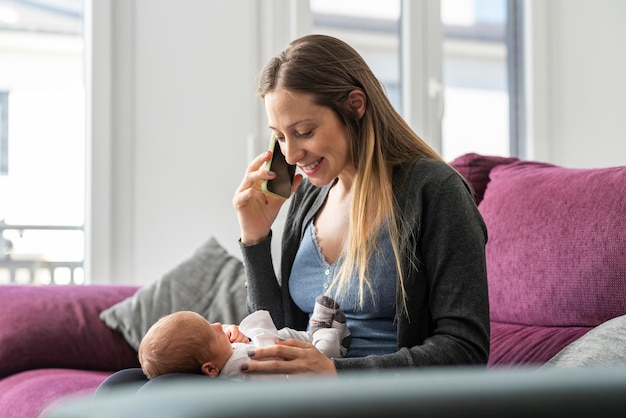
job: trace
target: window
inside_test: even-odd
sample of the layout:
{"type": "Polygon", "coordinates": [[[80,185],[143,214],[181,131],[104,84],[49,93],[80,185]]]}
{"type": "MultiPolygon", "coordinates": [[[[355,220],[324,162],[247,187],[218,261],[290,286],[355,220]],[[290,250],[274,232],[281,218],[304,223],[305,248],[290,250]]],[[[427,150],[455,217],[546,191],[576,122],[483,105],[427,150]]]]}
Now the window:
{"type": "Polygon", "coordinates": [[[355,48],[363,57],[384,86],[392,103],[397,110],[401,112],[400,59],[400,20],[401,0],[344,0],[340,1],[332,0],[311,0],[310,4],[313,24],[311,33],[322,33],[342,39],[355,48]]]}
{"type": "Polygon", "coordinates": [[[379,0],[357,1],[310,0],[312,26],[311,31],[324,33],[344,39],[360,52],[385,86],[394,105],[436,149],[449,161],[466,152],[524,156],[523,65],[521,0],[444,0],[421,3],[379,0]],[[410,63],[406,75],[414,86],[402,85],[402,61],[410,63]],[[411,109],[402,109],[402,102],[411,104],[411,109]],[[401,31],[401,25],[411,26],[409,31],[401,31]],[[441,22],[434,22],[432,16],[440,16],[441,22]],[[410,9],[411,17],[401,14],[410,9]],[[443,103],[439,95],[439,90],[443,95],[443,103]]]}
{"type": "Polygon", "coordinates": [[[3,114],[0,130],[3,134],[0,155],[4,170],[0,179],[0,283],[66,284],[83,282],[85,186],[85,99],[83,58],[84,46],[82,30],[83,0],[2,0],[0,7],[0,91],[10,92],[1,103],[3,114]]]}
{"type": "Polygon", "coordinates": [[[442,154],[447,161],[467,152],[500,155],[523,155],[523,108],[520,103],[523,97],[521,36],[519,29],[521,25],[520,2],[503,0],[441,0],[441,15],[443,27],[443,46],[442,61],[445,110],[442,123],[442,154]]]}

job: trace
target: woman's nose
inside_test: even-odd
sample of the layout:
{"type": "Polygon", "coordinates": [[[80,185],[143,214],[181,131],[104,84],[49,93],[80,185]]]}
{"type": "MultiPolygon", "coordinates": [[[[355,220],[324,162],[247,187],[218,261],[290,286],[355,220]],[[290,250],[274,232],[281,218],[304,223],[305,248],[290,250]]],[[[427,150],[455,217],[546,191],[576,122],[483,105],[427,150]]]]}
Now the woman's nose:
{"type": "Polygon", "coordinates": [[[294,140],[286,139],[281,145],[281,151],[285,157],[288,164],[295,165],[302,157],[302,152],[297,145],[294,140]]]}

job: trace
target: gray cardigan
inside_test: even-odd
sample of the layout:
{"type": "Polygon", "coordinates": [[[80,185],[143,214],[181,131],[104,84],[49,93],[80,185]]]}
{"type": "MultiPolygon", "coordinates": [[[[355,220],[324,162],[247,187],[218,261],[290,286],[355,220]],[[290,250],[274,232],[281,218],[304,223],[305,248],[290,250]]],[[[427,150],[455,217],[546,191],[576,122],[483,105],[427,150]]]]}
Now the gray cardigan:
{"type": "MultiPolygon", "coordinates": [[[[408,313],[403,312],[401,294],[396,299],[398,330],[398,352],[386,355],[375,355],[359,358],[339,358],[334,360],[337,369],[376,369],[444,365],[485,364],[488,358],[490,330],[485,254],[487,231],[468,186],[458,174],[446,164],[421,158],[414,163],[395,167],[393,173],[393,189],[396,202],[396,217],[405,221],[401,231],[402,266],[404,273],[408,313]]],[[[331,186],[319,188],[313,186],[305,179],[292,197],[282,241],[281,271],[282,283],[275,275],[271,257],[270,236],[261,243],[251,246],[241,246],[248,284],[248,311],[263,309],[269,311],[278,328],[286,326],[304,331],[308,322],[308,315],[300,310],[290,297],[288,283],[292,265],[306,226],[325,201],[331,186]]]]}

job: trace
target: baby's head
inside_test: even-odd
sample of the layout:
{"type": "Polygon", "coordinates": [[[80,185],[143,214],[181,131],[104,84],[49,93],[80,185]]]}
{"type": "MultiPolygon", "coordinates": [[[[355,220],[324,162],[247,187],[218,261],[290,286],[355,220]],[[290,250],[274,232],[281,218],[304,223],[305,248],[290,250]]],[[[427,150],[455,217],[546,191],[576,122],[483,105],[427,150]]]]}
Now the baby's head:
{"type": "Polygon", "coordinates": [[[208,376],[217,376],[232,353],[232,346],[223,330],[220,323],[210,323],[199,314],[189,311],[179,311],[163,317],[152,326],[141,341],[138,351],[138,356],[144,374],[150,379],[166,373],[185,373],[204,374],[208,376]]]}

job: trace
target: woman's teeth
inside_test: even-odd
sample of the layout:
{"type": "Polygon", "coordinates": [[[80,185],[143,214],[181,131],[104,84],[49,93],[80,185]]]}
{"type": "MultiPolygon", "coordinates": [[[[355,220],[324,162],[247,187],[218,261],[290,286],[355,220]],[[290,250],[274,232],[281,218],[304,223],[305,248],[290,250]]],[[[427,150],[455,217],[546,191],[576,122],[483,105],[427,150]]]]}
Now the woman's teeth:
{"type": "Polygon", "coordinates": [[[302,167],[303,170],[306,171],[310,171],[314,169],[320,164],[322,159],[319,159],[312,163],[302,167]]]}

